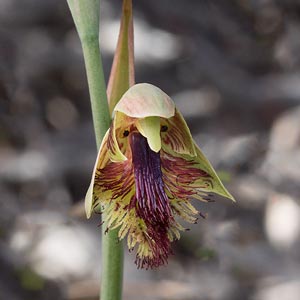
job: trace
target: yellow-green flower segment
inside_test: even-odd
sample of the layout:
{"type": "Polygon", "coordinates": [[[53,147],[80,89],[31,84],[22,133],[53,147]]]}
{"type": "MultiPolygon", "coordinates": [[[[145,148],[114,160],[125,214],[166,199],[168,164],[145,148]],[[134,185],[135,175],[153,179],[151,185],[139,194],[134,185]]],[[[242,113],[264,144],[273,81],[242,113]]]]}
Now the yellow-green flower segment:
{"type": "Polygon", "coordinates": [[[193,141],[189,128],[171,98],[158,88],[150,84],[143,83],[132,86],[122,97],[114,109],[113,121],[102,142],[95,165],[90,186],[86,195],[85,204],[86,213],[88,218],[96,207],[100,205],[106,216],[105,224],[107,230],[119,228],[119,239],[126,237],[129,250],[137,247],[136,264],[141,268],[152,268],[166,263],[171,250],[170,243],[181,236],[179,232],[186,229],[176,221],[176,215],[188,222],[195,223],[200,213],[190,203],[191,198],[208,202],[212,192],[230,199],[235,200],[224,187],[213,168],[202,152],[193,141]]]}

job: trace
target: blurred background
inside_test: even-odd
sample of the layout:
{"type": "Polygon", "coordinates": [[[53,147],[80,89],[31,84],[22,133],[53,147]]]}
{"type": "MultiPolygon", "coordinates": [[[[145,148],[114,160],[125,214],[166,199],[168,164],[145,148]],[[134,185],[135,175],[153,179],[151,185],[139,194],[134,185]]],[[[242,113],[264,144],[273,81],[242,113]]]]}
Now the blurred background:
{"type": "MultiPolygon", "coordinates": [[[[172,97],[185,117],[197,142],[209,158],[227,187],[237,200],[236,205],[219,197],[215,203],[197,205],[208,217],[195,225],[190,225],[191,231],[183,234],[181,240],[173,244],[175,255],[171,257],[167,266],[152,271],[136,270],[134,255],[125,250],[124,299],[201,300],[300,300],[300,108],[300,0],[216,0],[162,1],[133,0],[135,21],[136,81],[154,83],[172,97]]],[[[82,300],[97,299],[100,273],[101,241],[98,215],[87,222],[83,213],[83,199],[87,189],[96,155],[96,150],[86,78],[81,47],[65,0],[0,0],[0,237],[0,299],[19,300],[51,299],[82,300]]],[[[101,46],[106,78],[108,77],[118,32],[121,7],[121,0],[101,0],[101,46]]]]}

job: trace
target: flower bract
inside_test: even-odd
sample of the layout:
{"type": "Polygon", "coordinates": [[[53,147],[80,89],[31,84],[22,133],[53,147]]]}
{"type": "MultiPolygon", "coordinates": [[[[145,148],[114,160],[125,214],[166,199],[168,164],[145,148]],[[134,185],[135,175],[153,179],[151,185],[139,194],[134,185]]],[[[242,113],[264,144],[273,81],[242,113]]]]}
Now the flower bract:
{"type": "Polygon", "coordinates": [[[134,85],[123,96],[114,109],[113,121],[102,142],[95,165],[90,186],[84,203],[88,219],[94,210],[100,209],[103,213],[104,219],[104,226],[109,230],[119,228],[119,240],[127,237],[127,245],[130,250],[136,248],[136,263],[139,268],[154,268],[166,263],[171,251],[171,242],[180,238],[180,231],[186,230],[179,222],[180,218],[190,223],[195,223],[200,213],[191,204],[191,199],[197,199],[203,201],[208,201],[212,192],[235,201],[223,185],[209,162],[193,140],[189,128],[171,98],[158,88],[150,84],[143,83],[134,85]]]}

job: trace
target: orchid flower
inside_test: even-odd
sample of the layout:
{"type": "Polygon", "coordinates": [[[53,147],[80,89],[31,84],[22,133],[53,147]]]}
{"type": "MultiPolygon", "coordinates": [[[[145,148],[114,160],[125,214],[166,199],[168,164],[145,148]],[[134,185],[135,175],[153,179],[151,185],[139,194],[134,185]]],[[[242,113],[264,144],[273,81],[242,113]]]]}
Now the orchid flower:
{"type": "Polygon", "coordinates": [[[160,89],[150,84],[143,83],[132,86],[122,97],[114,109],[113,121],[102,142],[95,165],[90,186],[84,203],[88,219],[94,210],[100,208],[104,213],[107,230],[119,228],[119,239],[127,238],[127,245],[130,250],[136,248],[136,263],[139,268],[154,268],[166,263],[171,251],[171,242],[180,238],[180,231],[186,230],[178,221],[179,217],[190,223],[195,223],[200,213],[191,203],[192,198],[208,202],[212,192],[230,199],[235,200],[224,187],[213,168],[193,140],[189,128],[171,98],[160,89]]]}

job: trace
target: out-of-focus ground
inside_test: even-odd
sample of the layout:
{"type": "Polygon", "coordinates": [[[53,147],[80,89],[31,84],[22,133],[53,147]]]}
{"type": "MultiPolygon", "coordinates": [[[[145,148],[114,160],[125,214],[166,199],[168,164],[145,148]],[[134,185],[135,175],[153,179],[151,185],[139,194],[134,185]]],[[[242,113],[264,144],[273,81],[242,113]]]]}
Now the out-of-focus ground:
{"type": "MultiPolygon", "coordinates": [[[[207,220],[202,220],[173,245],[175,254],[167,266],[155,271],[135,270],[134,256],[126,250],[124,299],[275,300],[300,300],[300,62],[300,2],[296,0],[258,0],[214,1],[194,0],[184,1],[164,0],[158,1],[134,0],[136,59],[136,81],[154,83],[171,95],[186,118],[196,140],[217,170],[228,188],[238,201],[235,205],[222,198],[211,204],[199,204],[200,209],[208,214],[207,220]]],[[[51,299],[88,300],[97,299],[101,249],[99,217],[95,216],[90,222],[84,219],[82,205],[96,154],[89,99],[81,49],[66,2],[59,0],[0,0],[0,234],[0,299],[18,300],[51,299]]],[[[106,76],[110,68],[118,30],[121,2],[116,0],[103,0],[101,15],[101,45],[106,76]]]]}

